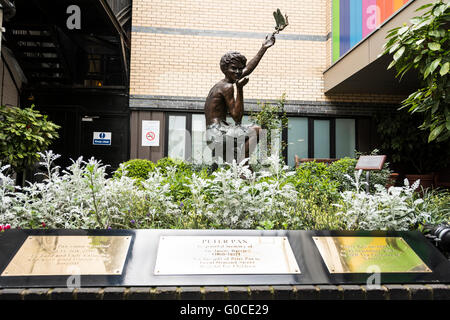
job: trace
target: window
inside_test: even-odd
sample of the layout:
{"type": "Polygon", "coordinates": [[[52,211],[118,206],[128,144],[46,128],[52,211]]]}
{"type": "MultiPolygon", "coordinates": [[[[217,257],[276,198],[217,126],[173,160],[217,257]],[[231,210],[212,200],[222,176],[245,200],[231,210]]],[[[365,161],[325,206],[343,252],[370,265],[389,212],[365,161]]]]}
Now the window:
{"type": "Polygon", "coordinates": [[[354,157],[356,146],[356,119],[330,118],[326,119],[316,118],[294,117],[289,117],[289,121],[287,133],[287,151],[284,156],[287,156],[287,163],[290,167],[295,165],[295,155],[301,158],[333,158],[354,157]]]}
{"type": "MultiPolygon", "coordinates": [[[[167,135],[166,148],[168,157],[186,160],[197,164],[206,163],[211,163],[212,159],[212,151],[206,144],[206,122],[204,114],[177,113],[179,114],[169,114],[167,119],[167,135]]],[[[252,124],[249,116],[244,115],[242,121],[242,125],[247,125],[252,124]]],[[[234,120],[230,117],[227,117],[227,122],[234,125],[234,120]]]]}
{"type": "Polygon", "coordinates": [[[330,158],[331,149],[330,138],[330,120],[313,120],[313,147],[314,153],[312,158],[330,158]]]}
{"type": "Polygon", "coordinates": [[[206,126],[206,120],[204,114],[193,114],[192,117],[192,161],[197,164],[206,163],[210,163],[212,160],[212,154],[211,150],[207,147],[206,142],[205,136],[206,126]]]}
{"type": "Polygon", "coordinates": [[[356,143],[355,134],[355,119],[336,119],[336,158],[351,157],[355,156],[356,143]]]}
{"type": "Polygon", "coordinates": [[[206,129],[205,118],[204,114],[183,114],[169,114],[167,120],[167,143],[166,148],[168,157],[190,161],[194,163],[210,163],[212,158],[211,151],[206,145],[205,133],[206,129]]]}
{"type": "Polygon", "coordinates": [[[182,159],[186,159],[186,126],[187,120],[185,115],[169,115],[168,126],[168,151],[167,155],[171,158],[182,159]]]}
{"type": "Polygon", "coordinates": [[[295,154],[301,158],[308,158],[308,118],[288,118],[288,131],[287,160],[288,158],[287,164],[292,167],[296,166],[295,165],[295,160],[294,162],[295,154]]]}
{"type": "MultiPolygon", "coordinates": [[[[293,167],[295,163],[295,154],[301,158],[333,158],[354,157],[356,147],[356,120],[343,118],[323,118],[289,117],[288,129],[273,140],[275,149],[280,147],[281,138],[287,142],[287,150],[284,150],[284,155],[287,159],[287,164],[293,167]]],[[[167,119],[167,156],[190,161],[198,164],[212,162],[212,151],[206,145],[205,133],[206,127],[204,114],[178,113],[180,114],[169,114],[167,119]]],[[[242,121],[243,125],[250,125],[249,116],[244,116],[242,121]]],[[[256,155],[261,158],[263,150],[257,144],[256,155]]],[[[229,116],[227,120],[230,124],[235,122],[229,116]]]]}

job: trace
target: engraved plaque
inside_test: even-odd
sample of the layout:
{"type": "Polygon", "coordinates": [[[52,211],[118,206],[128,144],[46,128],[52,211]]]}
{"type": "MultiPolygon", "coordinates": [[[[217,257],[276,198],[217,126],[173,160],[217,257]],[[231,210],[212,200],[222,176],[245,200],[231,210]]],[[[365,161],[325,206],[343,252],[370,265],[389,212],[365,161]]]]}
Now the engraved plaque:
{"type": "Polygon", "coordinates": [[[131,236],[28,236],[23,244],[2,274],[2,276],[39,276],[62,275],[121,275],[127,255],[131,240],[131,236]]]}
{"type": "Polygon", "coordinates": [[[429,268],[412,249],[404,239],[400,237],[312,237],[330,273],[371,273],[375,272],[386,273],[427,273],[432,272],[429,268]]]}
{"type": "Polygon", "coordinates": [[[364,170],[381,170],[383,166],[386,159],[386,155],[368,155],[366,156],[360,156],[356,165],[355,168],[357,170],[363,169],[364,170]]]}
{"type": "Polygon", "coordinates": [[[215,274],[299,274],[300,270],[287,237],[234,236],[164,236],[160,238],[154,275],[192,275],[215,274]]]}

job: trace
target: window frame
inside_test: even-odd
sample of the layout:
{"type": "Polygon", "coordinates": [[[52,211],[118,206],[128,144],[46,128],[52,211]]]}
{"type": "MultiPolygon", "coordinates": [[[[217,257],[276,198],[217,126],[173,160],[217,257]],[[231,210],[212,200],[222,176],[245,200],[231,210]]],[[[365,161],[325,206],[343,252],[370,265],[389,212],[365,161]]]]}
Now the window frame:
{"type": "MultiPolygon", "coordinates": [[[[331,117],[310,116],[304,115],[298,115],[294,116],[288,116],[288,118],[307,118],[308,122],[308,158],[316,159],[314,153],[314,120],[329,120],[329,127],[330,151],[329,149],[330,158],[332,159],[336,158],[336,119],[350,119],[354,120],[355,130],[355,148],[357,151],[359,147],[358,134],[358,117],[343,116],[331,117]]],[[[284,128],[282,137],[283,141],[288,141],[288,129],[284,128]]],[[[289,144],[283,153],[284,158],[287,160],[289,144]]]]}
{"type": "MultiPolygon", "coordinates": [[[[308,122],[308,158],[314,159],[314,120],[328,120],[330,127],[330,159],[336,158],[336,119],[350,119],[354,120],[355,130],[355,149],[359,150],[359,142],[358,135],[359,137],[358,127],[359,117],[344,116],[326,117],[302,115],[288,116],[288,118],[307,118],[308,122]]],[[[166,112],[165,123],[164,156],[168,158],[169,136],[169,120],[170,116],[186,116],[186,125],[185,130],[189,133],[192,139],[192,115],[204,114],[200,112],[173,112],[166,112]]],[[[281,135],[282,141],[286,143],[286,147],[282,153],[283,158],[287,160],[288,158],[288,151],[289,145],[287,144],[288,138],[288,128],[283,128],[281,135]]],[[[190,139],[186,139],[185,146],[185,161],[190,161],[192,157],[192,141],[187,141],[190,139]]]]}
{"type": "MultiPolygon", "coordinates": [[[[166,113],[165,122],[165,126],[164,157],[168,157],[169,149],[169,122],[170,116],[185,116],[186,118],[186,124],[185,129],[191,136],[192,134],[192,113],[186,112],[168,112],[166,113]]],[[[192,154],[192,146],[189,140],[190,139],[186,139],[185,144],[185,157],[184,161],[189,161],[190,158],[191,160],[192,154]]]]}

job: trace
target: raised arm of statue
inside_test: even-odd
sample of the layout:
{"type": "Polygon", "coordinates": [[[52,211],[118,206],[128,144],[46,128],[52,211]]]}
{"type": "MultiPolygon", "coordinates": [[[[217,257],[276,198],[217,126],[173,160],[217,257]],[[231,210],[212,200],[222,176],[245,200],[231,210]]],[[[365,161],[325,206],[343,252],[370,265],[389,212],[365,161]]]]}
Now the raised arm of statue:
{"type": "Polygon", "coordinates": [[[246,66],[243,71],[242,76],[243,77],[250,75],[259,63],[268,48],[269,48],[275,44],[275,35],[273,34],[271,35],[267,35],[262,45],[262,46],[256,55],[252,60],[250,60],[246,66]]]}

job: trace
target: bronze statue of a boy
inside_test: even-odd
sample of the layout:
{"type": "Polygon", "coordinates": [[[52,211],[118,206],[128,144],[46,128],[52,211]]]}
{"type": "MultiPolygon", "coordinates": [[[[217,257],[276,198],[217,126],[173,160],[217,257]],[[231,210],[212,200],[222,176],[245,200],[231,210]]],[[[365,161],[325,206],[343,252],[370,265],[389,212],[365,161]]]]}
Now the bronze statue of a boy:
{"type": "Polygon", "coordinates": [[[253,151],[257,141],[261,127],[254,125],[246,126],[242,126],[241,123],[244,111],[243,94],[243,87],[248,83],[249,79],[247,76],[251,74],[258,64],[268,48],[275,44],[275,36],[273,34],[267,36],[256,56],[246,64],[247,60],[243,55],[238,52],[228,52],[221,58],[220,67],[225,77],[211,88],[205,103],[206,131],[206,137],[207,145],[213,149],[217,144],[221,144],[226,136],[236,138],[246,136],[245,147],[245,157],[248,158],[253,151]],[[235,122],[234,126],[228,123],[226,119],[228,112],[235,122]],[[236,99],[234,95],[234,83],[236,86],[236,99]]]}

